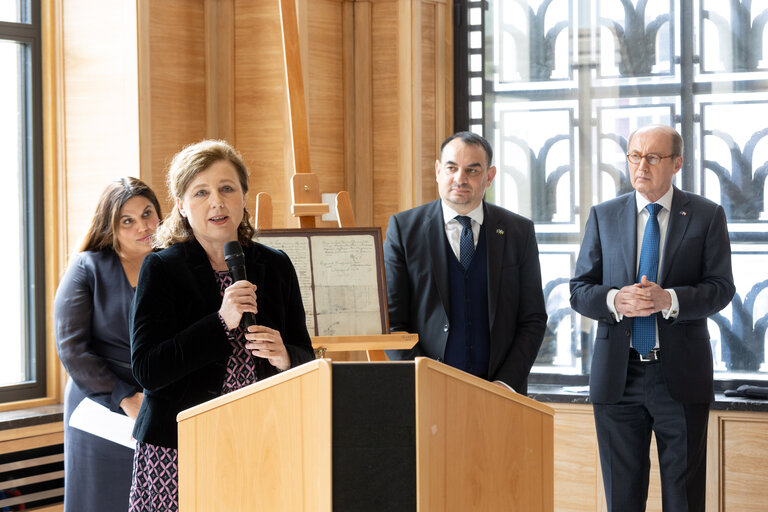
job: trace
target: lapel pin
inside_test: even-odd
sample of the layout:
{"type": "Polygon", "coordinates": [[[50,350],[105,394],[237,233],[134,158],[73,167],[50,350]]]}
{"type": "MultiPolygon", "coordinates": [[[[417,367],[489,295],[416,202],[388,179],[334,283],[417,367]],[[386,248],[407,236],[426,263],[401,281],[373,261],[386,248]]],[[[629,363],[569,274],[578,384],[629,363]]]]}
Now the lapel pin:
{"type": "Polygon", "coordinates": [[[504,235],[504,230],[500,228],[499,227],[496,231],[496,233],[500,235],[504,235]]]}
{"type": "Polygon", "coordinates": [[[683,210],[682,210],[678,213],[680,213],[680,215],[686,216],[687,214],[687,212],[683,210]]]}

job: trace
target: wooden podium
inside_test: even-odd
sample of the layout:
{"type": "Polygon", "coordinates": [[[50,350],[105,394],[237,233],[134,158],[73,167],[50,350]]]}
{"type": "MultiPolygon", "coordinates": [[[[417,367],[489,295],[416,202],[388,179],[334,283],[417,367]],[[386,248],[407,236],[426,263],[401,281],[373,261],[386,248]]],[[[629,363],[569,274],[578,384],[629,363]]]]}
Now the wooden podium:
{"type": "Polygon", "coordinates": [[[483,380],[423,357],[415,361],[378,363],[317,360],[179,413],[179,494],[181,511],[384,511],[553,511],[553,409],[483,380]]]}

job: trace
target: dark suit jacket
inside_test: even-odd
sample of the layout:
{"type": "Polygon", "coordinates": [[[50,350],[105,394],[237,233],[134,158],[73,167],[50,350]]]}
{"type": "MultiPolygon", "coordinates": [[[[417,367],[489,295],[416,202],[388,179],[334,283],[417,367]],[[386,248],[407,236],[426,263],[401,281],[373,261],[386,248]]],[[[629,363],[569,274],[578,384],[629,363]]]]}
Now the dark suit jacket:
{"type": "MultiPolygon", "coordinates": [[[[547,317],[543,296],[537,246],[533,222],[496,205],[484,203],[484,220],[487,248],[489,323],[491,337],[488,380],[501,380],[520,393],[527,393],[527,377],[538,353],[546,327],[547,317]]],[[[448,258],[456,257],[447,247],[441,200],[435,201],[390,217],[384,249],[388,295],[390,330],[418,333],[419,341],[412,351],[389,351],[391,359],[411,359],[417,356],[425,356],[442,361],[450,327],[448,322],[450,309],[448,258]]]]}
{"type": "MultiPolygon", "coordinates": [[[[203,248],[194,240],[148,255],[142,266],[132,308],[131,345],[133,373],[145,391],[145,397],[139,413],[133,435],[137,440],[161,446],[177,448],[176,416],[178,412],[220,395],[225,373],[226,362],[231,352],[225,329],[217,314],[222,300],[213,270],[203,248]]],[[[305,316],[297,278],[292,264],[285,254],[255,242],[244,248],[247,277],[257,288],[258,313],[256,317],[257,323],[278,330],[289,353],[292,368],[313,359],[314,355],[305,322],[305,316]]],[[[258,378],[263,379],[278,372],[267,360],[259,359],[258,378]]]]}
{"type": "Polygon", "coordinates": [[[65,368],[83,394],[107,407],[114,412],[122,413],[120,401],[142,390],[131,373],[130,356],[129,309],[134,293],[116,253],[111,248],[100,251],[84,251],[74,257],[58,287],[54,301],[54,320],[58,353],[65,368]]]}
{"type": "MultiPolygon", "coordinates": [[[[675,290],[679,303],[679,316],[666,320],[657,312],[662,369],[671,397],[685,403],[706,403],[713,400],[713,364],[706,318],[719,311],[729,303],[735,292],[731,268],[730,245],[725,214],[721,206],[700,196],[674,188],[666,240],[657,282],[663,288],[675,290]]],[[[598,320],[590,380],[590,397],[594,403],[615,403],[621,398],[625,385],[633,319],[626,317],[618,323],[610,313],[606,301],[608,290],[632,284],[636,281],[637,227],[637,212],[634,192],[591,207],[574,276],[570,281],[572,309],[587,317],[598,320]]]]}

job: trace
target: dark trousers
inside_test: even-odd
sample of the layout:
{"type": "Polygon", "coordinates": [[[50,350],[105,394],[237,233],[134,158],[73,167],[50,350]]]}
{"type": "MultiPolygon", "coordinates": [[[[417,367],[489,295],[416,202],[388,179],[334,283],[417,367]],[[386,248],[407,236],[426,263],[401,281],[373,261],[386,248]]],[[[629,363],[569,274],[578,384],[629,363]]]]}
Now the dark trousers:
{"type": "Polygon", "coordinates": [[[686,404],[675,401],[670,395],[662,373],[662,362],[646,363],[635,361],[629,362],[626,386],[621,401],[614,404],[593,404],[599,451],[608,509],[613,512],[645,512],[649,484],[651,432],[655,433],[660,467],[663,511],[668,512],[704,512],[706,488],[706,447],[709,404],[686,404]]]}

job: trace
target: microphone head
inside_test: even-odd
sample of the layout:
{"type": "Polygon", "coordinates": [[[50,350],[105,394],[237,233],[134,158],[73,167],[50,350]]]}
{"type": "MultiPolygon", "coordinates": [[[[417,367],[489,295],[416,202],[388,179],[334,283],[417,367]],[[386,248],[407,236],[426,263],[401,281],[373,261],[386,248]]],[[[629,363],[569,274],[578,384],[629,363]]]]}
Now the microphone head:
{"type": "Polygon", "coordinates": [[[244,255],[242,247],[238,241],[230,241],[225,244],[224,249],[225,260],[229,269],[230,269],[234,266],[241,266],[245,264],[244,255]]]}

